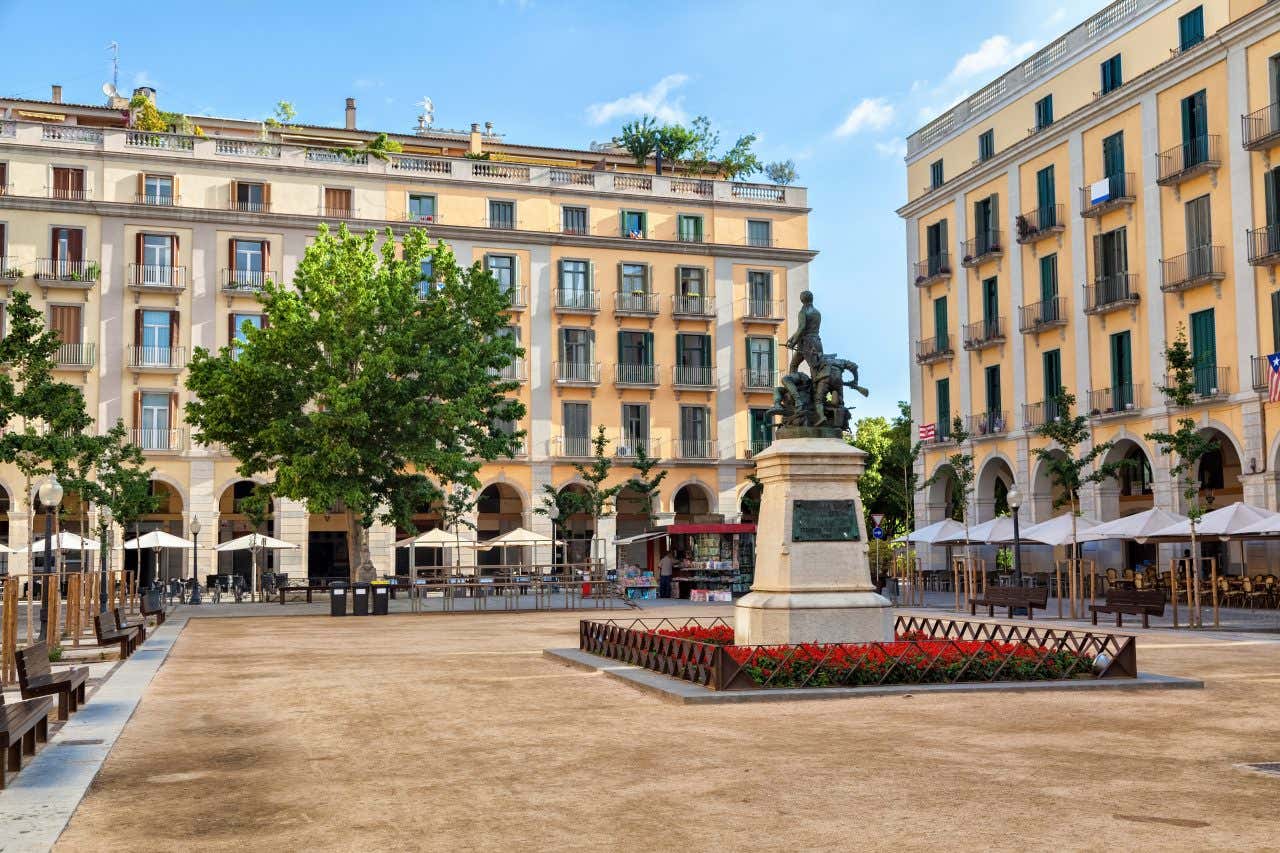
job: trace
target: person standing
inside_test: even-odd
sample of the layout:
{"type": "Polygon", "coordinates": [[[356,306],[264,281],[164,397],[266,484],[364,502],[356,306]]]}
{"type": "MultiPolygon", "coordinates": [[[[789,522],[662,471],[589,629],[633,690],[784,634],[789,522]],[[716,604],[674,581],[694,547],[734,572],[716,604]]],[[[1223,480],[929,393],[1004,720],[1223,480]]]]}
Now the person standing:
{"type": "Polygon", "coordinates": [[[659,597],[664,598],[670,598],[671,594],[673,567],[673,558],[670,550],[667,550],[660,559],[659,564],[659,597]]]}

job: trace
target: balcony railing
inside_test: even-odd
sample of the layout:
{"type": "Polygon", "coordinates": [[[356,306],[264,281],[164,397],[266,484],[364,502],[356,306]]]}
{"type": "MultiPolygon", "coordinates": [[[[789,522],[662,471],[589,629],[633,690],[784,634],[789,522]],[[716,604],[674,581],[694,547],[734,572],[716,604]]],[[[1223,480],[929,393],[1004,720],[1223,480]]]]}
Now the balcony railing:
{"type": "Polygon", "coordinates": [[[673,300],[673,314],[678,317],[708,318],[714,316],[714,299],[709,295],[674,295],[673,300]]]}
{"type": "Polygon", "coordinates": [[[1260,266],[1274,266],[1280,263],[1280,223],[1247,230],[1249,258],[1249,264],[1260,266]]]}
{"type": "Polygon", "coordinates": [[[769,447],[772,443],[772,438],[755,438],[746,442],[742,445],[743,451],[743,458],[748,459],[752,459],[769,447]]]}
{"type": "Polygon", "coordinates": [[[305,157],[306,161],[329,165],[352,166],[368,166],[369,156],[366,152],[345,152],[331,149],[315,148],[305,148],[305,157]]]}
{"type": "Polygon", "coordinates": [[[142,369],[175,370],[183,368],[186,364],[186,351],[184,347],[154,346],[143,346],[131,345],[126,349],[129,368],[142,369]]]}
{"type": "Polygon", "coordinates": [[[282,151],[281,144],[260,141],[217,138],[215,142],[215,153],[224,156],[250,157],[266,159],[280,159],[282,151]]]}
{"type": "Polygon", "coordinates": [[[510,298],[510,309],[524,309],[528,306],[527,289],[523,286],[516,286],[507,290],[506,292],[510,298]]]}
{"type": "Polygon", "coordinates": [[[125,146],[129,147],[180,152],[192,152],[197,137],[193,136],[169,133],[132,130],[126,130],[125,135],[125,146]]]}
{"type": "Polygon", "coordinates": [[[82,285],[91,285],[99,280],[101,269],[97,261],[78,261],[43,258],[36,261],[35,278],[41,280],[49,280],[82,285]]]}
{"type": "Polygon", "coordinates": [[[1251,356],[1252,387],[1258,391],[1265,391],[1269,390],[1272,370],[1268,356],[1263,355],[1258,356],[1251,356]]]}
{"type": "Polygon", "coordinates": [[[613,176],[613,188],[617,190],[640,191],[651,192],[653,188],[653,182],[652,178],[648,176],[629,174],[621,174],[615,173],[613,176]]]}
{"type": "Polygon", "coordinates": [[[1008,431],[1007,413],[1003,410],[993,410],[968,416],[966,428],[972,437],[979,438],[1004,434],[1008,431]]]}
{"type": "Polygon", "coordinates": [[[150,193],[146,194],[136,194],[134,198],[134,204],[156,207],[175,207],[180,205],[180,197],[170,194],[163,194],[150,193]]]}
{"type": "Polygon", "coordinates": [[[714,367],[678,365],[673,368],[673,382],[678,387],[687,387],[708,388],[714,385],[714,367]]]}
{"type": "Polygon", "coordinates": [[[743,318],[745,321],[765,323],[779,323],[784,321],[784,302],[777,300],[750,298],[742,299],[743,318]]]}
{"type": "Polygon", "coordinates": [[[949,252],[943,252],[931,255],[915,264],[915,286],[923,287],[951,276],[951,264],[949,252]]]}
{"type": "Polygon", "coordinates": [[[531,176],[530,166],[489,162],[472,162],[471,174],[476,177],[522,182],[528,182],[531,176]]]}
{"type": "Polygon", "coordinates": [[[967,324],[963,328],[963,347],[967,350],[979,350],[1003,342],[1006,337],[1006,321],[1004,317],[994,317],[967,324]]]}
{"type": "Polygon", "coordinates": [[[732,195],[736,198],[781,203],[785,200],[787,190],[784,186],[759,184],[732,183],[732,195]]]}
{"type": "Polygon", "coordinates": [[[718,453],[715,441],[711,439],[691,439],[681,438],[676,441],[676,458],[683,460],[706,460],[718,458],[718,453]]]}
{"type": "Polygon", "coordinates": [[[352,208],[326,205],[321,208],[321,216],[332,219],[353,219],[357,218],[357,212],[352,208]]]}
{"type": "Polygon", "coordinates": [[[773,369],[761,369],[748,367],[742,369],[742,390],[750,392],[772,392],[778,383],[778,371],[773,369]]]}
{"type": "Polygon", "coordinates": [[[1141,384],[1127,383],[1110,387],[1092,390],[1088,394],[1088,412],[1091,417],[1104,417],[1136,413],[1141,410],[1141,394],[1142,388],[1141,384]]]}
{"type": "Polygon", "coordinates": [[[713,195],[714,185],[711,181],[694,179],[676,178],[670,178],[670,189],[673,194],[681,194],[709,198],[713,195]]]}
{"type": "Polygon", "coordinates": [[[549,182],[554,185],[575,185],[589,187],[594,187],[596,174],[592,172],[583,172],[571,169],[553,168],[549,170],[549,182]]]}
{"type": "Polygon", "coordinates": [[[1051,420],[1056,420],[1059,416],[1059,411],[1056,399],[1037,402],[1023,405],[1023,420],[1024,428],[1033,428],[1042,426],[1051,420]]]}
{"type": "Polygon", "coordinates": [[[954,354],[950,335],[936,335],[916,341],[916,359],[918,363],[925,364],[951,358],[954,354]]]}
{"type": "Polygon", "coordinates": [[[1023,333],[1036,333],[1049,328],[1065,325],[1068,320],[1068,313],[1066,297],[1059,296],[1051,299],[1042,301],[1019,307],[1019,330],[1023,333]]]}
{"type": "Polygon", "coordinates": [[[573,436],[561,435],[552,439],[551,456],[563,458],[589,458],[595,453],[591,438],[587,436],[573,436]]]}
{"type": "Polygon", "coordinates": [[[270,205],[264,201],[241,201],[233,199],[229,203],[229,209],[233,211],[247,213],[270,213],[270,205]]]}
{"type": "Polygon", "coordinates": [[[1165,186],[1178,184],[1193,177],[1218,168],[1221,164],[1220,139],[1219,135],[1207,135],[1194,138],[1158,154],[1158,174],[1157,183],[1165,186]]]}
{"type": "Polygon", "coordinates": [[[638,457],[641,449],[649,459],[661,458],[660,442],[656,439],[623,435],[619,439],[615,446],[615,456],[619,458],[630,459],[638,457]]]}
{"type": "Polygon", "coordinates": [[[185,288],[186,268],[181,266],[170,266],[139,264],[128,264],[128,277],[130,287],[145,289],[180,290],[185,288]]]}
{"type": "Polygon", "coordinates": [[[1059,203],[1037,208],[1018,216],[1016,220],[1017,242],[1021,244],[1029,244],[1065,230],[1066,221],[1063,204],[1059,203]]]}
{"type": "Polygon", "coordinates": [[[130,441],[145,452],[172,452],[181,451],[185,444],[185,431],[179,429],[157,428],[135,428],[130,431],[130,441]]]}
{"type": "Polygon", "coordinates": [[[59,345],[56,355],[56,362],[59,366],[77,369],[82,369],[92,367],[95,361],[96,349],[95,345],[91,343],[65,343],[59,345]]]}
{"type": "Polygon", "coordinates": [[[1120,273],[1101,276],[1096,279],[1092,285],[1085,285],[1085,313],[1091,315],[1102,314],[1134,305],[1139,301],[1139,295],[1136,289],[1136,273],[1120,273]]]}
{"type": "Polygon", "coordinates": [[[453,171],[452,166],[452,161],[440,159],[412,156],[393,156],[390,161],[390,168],[395,171],[407,172],[418,174],[443,175],[451,175],[453,171]]]}
{"type": "Polygon", "coordinates": [[[1206,282],[1225,278],[1224,257],[1224,250],[1222,246],[1207,246],[1196,247],[1182,255],[1161,261],[1162,269],[1162,279],[1161,290],[1165,292],[1175,292],[1185,290],[1206,282]]]}
{"type": "Polygon", "coordinates": [[[658,384],[658,366],[649,364],[616,363],[615,368],[615,384],[620,385],[643,386],[653,386],[658,384]]]}
{"type": "Polygon", "coordinates": [[[590,290],[564,289],[560,288],[554,291],[555,295],[554,308],[559,311],[595,313],[599,311],[599,292],[590,290]]]}
{"type": "MultiPolygon", "coordinates": [[[[1208,400],[1223,397],[1230,393],[1229,380],[1229,367],[1213,365],[1201,365],[1192,368],[1192,377],[1194,384],[1194,396],[1199,400],[1208,400]]],[[[1165,387],[1173,387],[1175,383],[1173,375],[1166,375],[1165,380],[1165,387]]]]}
{"type": "Polygon", "coordinates": [[[707,242],[702,232],[691,232],[677,231],[676,238],[677,242],[701,244],[707,242]]]}
{"type": "Polygon", "coordinates": [[[657,294],[644,292],[620,292],[615,292],[615,315],[632,316],[653,316],[659,314],[659,298],[657,294]]]}
{"type": "Polygon", "coordinates": [[[255,270],[224,268],[222,272],[222,290],[229,292],[247,292],[256,293],[262,290],[267,280],[279,281],[279,274],[260,270],[255,270]]]}
{"type": "Polygon", "coordinates": [[[1273,103],[1254,112],[1241,117],[1243,134],[1242,140],[1243,146],[1246,150],[1264,150],[1280,139],[1280,103],[1273,103]]]}
{"type": "Polygon", "coordinates": [[[0,279],[7,281],[15,281],[23,277],[24,273],[16,257],[12,256],[0,256],[0,279]]]}
{"type": "Polygon", "coordinates": [[[1095,217],[1117,207],[1132,204],[1136,201],[1137,182],[1133,171],[1112,175],[1081,188],[1081,217],[1095,217]]]}
{"type": "Polygon", "coordinates": [[[99,145],[103,144],[104,136],[103,130],[75,125],[55,124],[43,124],[41,128],[41,137],[43,141],[55,141],[99,145]]]}
{"type": "Polygon", "coordinates": [[[970,268],[975,267],[985,262],[1003,256],[1003,232],[996,230],[990,230],[962,243],[962,266],[970,268]]]}
{"type": "Polygon", "coordinates": [[[554,363],[554,373],[557,382],[569,384],[598,384],[600,380],[600,363],[567,361],[554,363]]]}
{"type": "Polygon", "coordinates": [[[49,198],[57,200],[80,201],[85,201],[91,198],[91,194],[89,190],[84,188],[77,189],[69,188],[58,188],[54,187],[49,189],[49,198]]]}
{"type": "Polygon", "coordinates": [[[508,381],[527,381],[527,376],[526,365],[523,358],[515,358],[512,362],[504,367],[494,370],[493,373],[499,378],[508,381]]]}

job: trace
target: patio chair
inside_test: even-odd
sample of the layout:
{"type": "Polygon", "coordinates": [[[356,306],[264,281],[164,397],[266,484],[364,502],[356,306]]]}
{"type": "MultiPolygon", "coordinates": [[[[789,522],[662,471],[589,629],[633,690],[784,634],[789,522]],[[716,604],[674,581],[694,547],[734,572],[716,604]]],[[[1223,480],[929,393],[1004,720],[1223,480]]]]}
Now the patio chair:
{"type": "Polygon", "coordinates": [[[1256,603],[1261,602],[1265,603],[1267,596],[1266,590],[1256,587],[1252,579],[1247,577],[1242,579],[1241,588],[1241,593],[1249,608],[1253,609],[1256,603]]]}

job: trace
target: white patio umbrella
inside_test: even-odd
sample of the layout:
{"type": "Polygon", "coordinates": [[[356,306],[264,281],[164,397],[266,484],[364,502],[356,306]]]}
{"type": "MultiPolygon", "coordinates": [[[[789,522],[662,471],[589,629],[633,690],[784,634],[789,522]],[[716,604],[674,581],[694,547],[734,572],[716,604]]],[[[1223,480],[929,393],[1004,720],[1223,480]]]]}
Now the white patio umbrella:
{"type": "Polygon", "coordinates": [[[1089,530],[1090,534],[1098,540],[1111,539],[1131,539],[1143,541],[1157,531],[1186,520],[1187,517],[1154,507],[1147,510],[1099,524],[1089,530]]]}
{"type": "MultiPolygon", "coordinates": [[[[1011,516],[1002,516],[969,527],[968,536],[969,543],[984,544],[1011,542],[1013,538],[1013,520],[1011,516]]],[[[965,543],[965,533],[962,525],[959,530],[953,535],[938,538],[934,544],[948,544],[953,545],[965,543]]]]}
{"type": "Polygon", "coordinates": [[[125,541],[122,547],[127,550],[163,548],[172,548],[190,550],[195,547],[192,542],[160,530],[155,530],[142,535],[134,539],[125,541]]]}
{"type": "Polygon", "coordinates": [[[502,548],[546,545],[554,547],[555,541],[551,538],[522,527],[518,527],[495,538],[476,543],[471,546],[481,550],[486,550],[498,547],[502,548]]]}
{"type": "Polygon", "coordinates": [[[410,537],[396,543],[396,548],[410,548],[410,574],[413,575],[413,571],[416,566],[416,556],[415,551],[416,547],[455,548],[455,570],[460,564],[460,548],[475,547],[476,543],[472,531],[460,528],[451,533],[441,528],[434,528],[414,537],[410,537]]]}
{"type": "MultiPolygon", "coordinates": [[[[60,551],[96,550],[101,544],[96,540],[63,531],[55,535],[51,541],[51,550],[60,551]]],[[[37,539],[28,546],[11,552],[21,554],[25,553],[38,554],[45,552],[45,539],[37,539]]]]}
{"type": "Polygon", "coordinates": [[[942,540],[958,535],[963,542],[964,526],[953,519],[945,519],[922,528],[913,531],[895,541],[929,545],[940,544],[942,540]]]}
{"type": "Polygon", "coordinates": [[[1242,538],[1280,535],[1280,512],[1246,526],[1238,531],[1237,535],[1242,538]]]}
{"type": "MultiPolygon", "coordinates": [[[[1068,513],[1028,527],[1021,531],[1021,538],[1024,542],[1045,544],[1056,547],[1070,545],[1072,541],[1072,516],[1068,513]]],[[[1094,532],[1100,524],[1097,520],[1082,516],[1075,517],[1076,541],[1083,543],[1100,539],[1094,532]]]]}
{"type": "MultiPolygon", "coordinates": [[[[1247,528],[1269,519],[1280,520],[1280,515],[1264,508],[1258,507],[1241,502],[1235,502],[1227,506],[1208,512],[1200,518],[1196,525],[1196,536],[1214,537],[1225,539],[1235,538],[1247,528]]],[[[1191,534],[1190,519],[1185,519],[1150,533],[1146,538],[1173,540],[1189,539],[1191,534]]]]}
{"type": "Polygon", "coordinates": [[[215,546],[214,551],[219,552],[225,552],[241,550],[252,550],[252,583],[251,598],[258,585],[258,549],[280,550],[291,549],[299,549],[298,545],[281,540],[259,533],[254,532],[228,541],[215,546]]]}

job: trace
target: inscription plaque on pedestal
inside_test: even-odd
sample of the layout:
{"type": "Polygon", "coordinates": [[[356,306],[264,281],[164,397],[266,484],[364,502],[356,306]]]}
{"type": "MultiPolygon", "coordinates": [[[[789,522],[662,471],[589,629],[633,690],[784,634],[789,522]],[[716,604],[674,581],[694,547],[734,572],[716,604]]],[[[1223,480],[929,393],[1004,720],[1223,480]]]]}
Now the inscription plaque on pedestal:
{"type": "Polygon", "coordinates": [[[792,528],[792,542],[844,541],[859,541],[859,534],[855,500],[792,500],[793,523],[792,528]]]}

